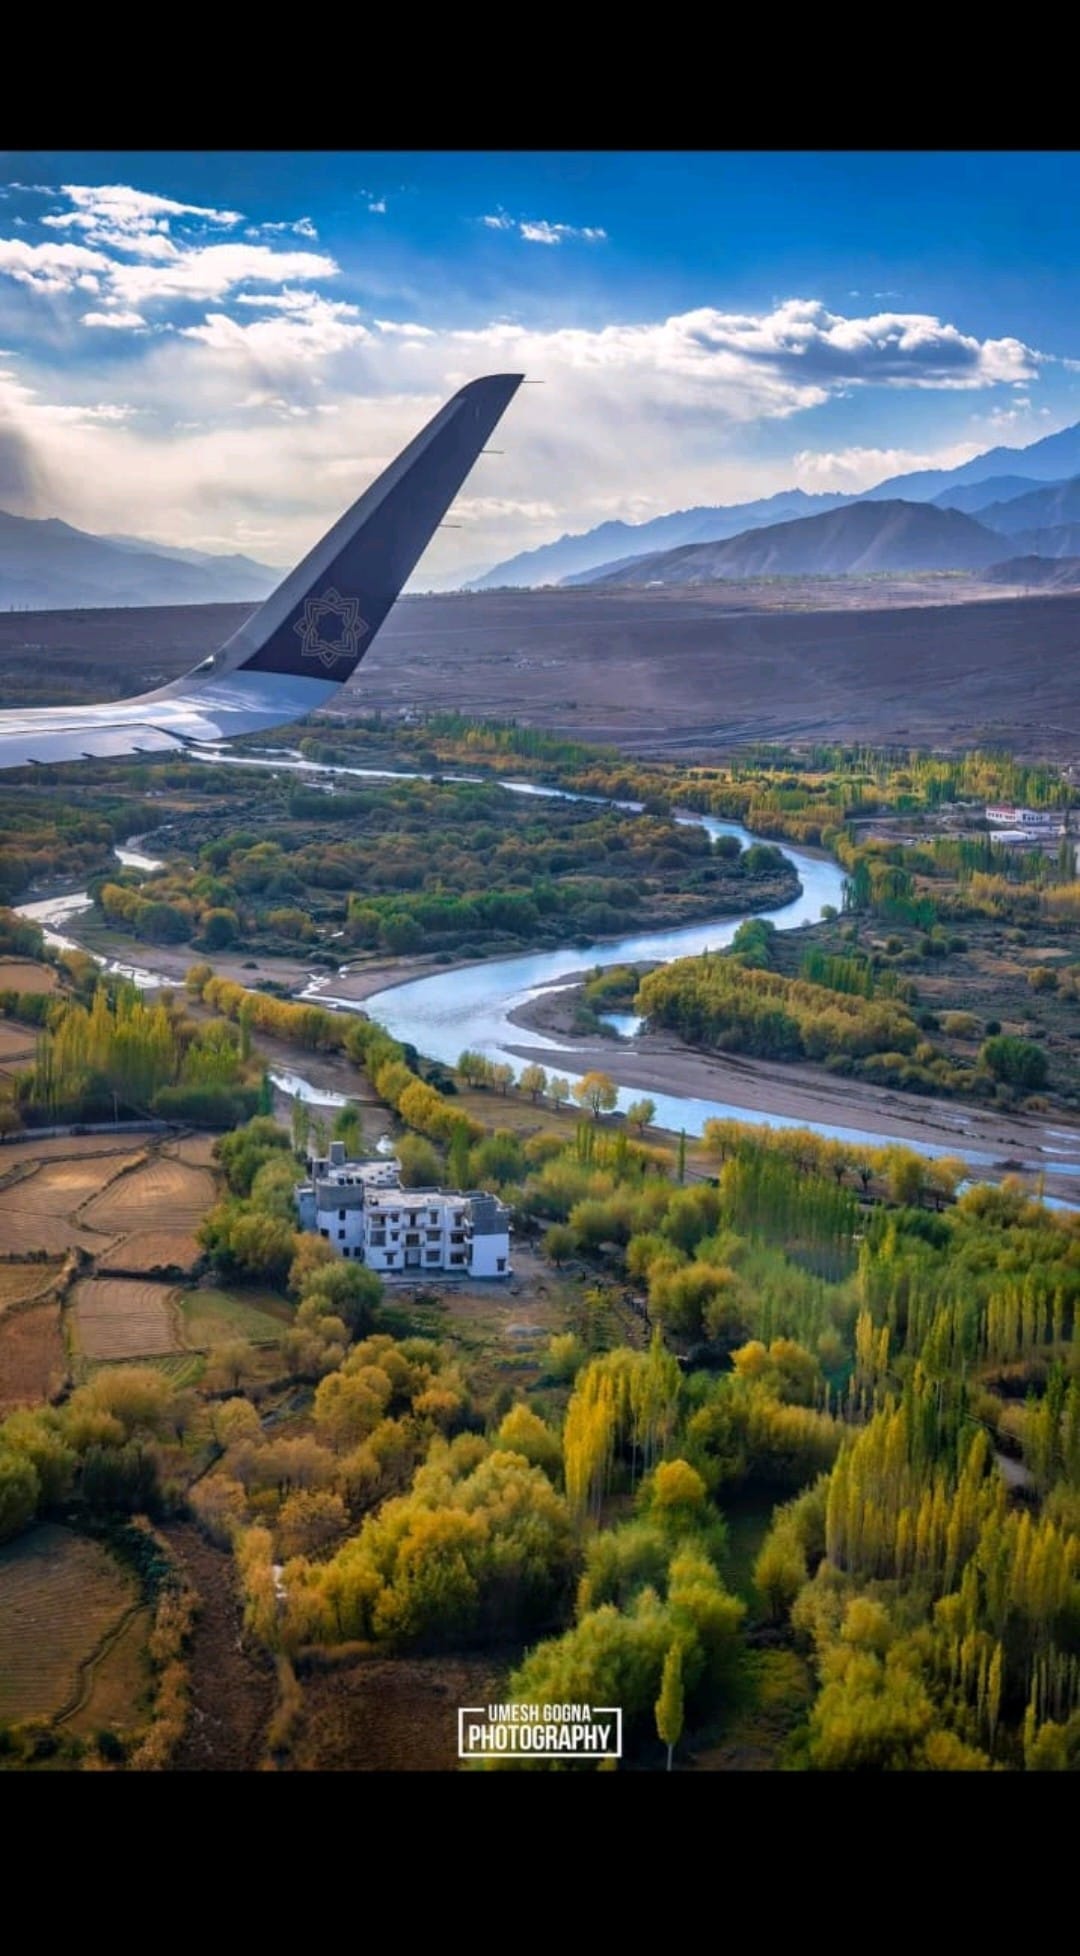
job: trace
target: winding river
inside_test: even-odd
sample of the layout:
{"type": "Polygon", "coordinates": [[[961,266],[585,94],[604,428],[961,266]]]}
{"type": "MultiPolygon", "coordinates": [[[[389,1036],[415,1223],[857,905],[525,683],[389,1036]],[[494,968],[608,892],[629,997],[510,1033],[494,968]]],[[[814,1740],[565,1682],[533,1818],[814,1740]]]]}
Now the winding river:
{"type": "MultiPolygon", "coordinates": [[[[763,913],[782,931],[819,920],[824,905],[841,908],[843,872],[832,860],[785,845],[784,852],[796,869],[803,888],[796,899],[770,912],[753,911],[677,928],[629,935],[616,941],[525,953],[419,978],[385,989],[358,1003],[335,993],[333,974],[313,974],[301,995],[343,1010],[363,1010],[395,1036],[428,1057],[452,1066],[466,1047],[521,1065],[514,1048],[524,1045],[559,1056],[550,1069],[576,1081],[567,1048],[537,1032],[516,1026],[509,1016],[543,991],[568,987],[584,969],[625,962],[664,961],[726,946],[745,917],[763,913]]],[[[869,1130],[763,1112],[736,1104],[650,1090],[658,1125],[696,1137],[710,1118],[737,1118],[754,1124],[810,1129],[825,1136],[863,1146],[888,1143],[890,1137],[869,1130]]],[[[292,751],[253,756],[211,751],[198,757],[214,763],[366,779],[432,779],[416,772],[312,763],[292,751]]],[[[77,940],[66,933],[91,900],[85,891],[18,905],[18,912],[43,926],[47,940],[61,948],[76,948],[77,940]]],[[[976,1167],[991,1166],[999,1156],[963,1145],[965,1111],[956,1108],[957,1142],[943,1144],[920,1140],[903,1143],[928,1156],[958,1155],[976,1167]]],[[[496,784],[513,793],[601,803],[638,813],[641,803],[587,796],[507,778],[496,784]]],[[[706,816],[682,815],[677,820],[704,828],[710,836],[735,835],[744,846],[757,839],[740,824],[706,816]]],[[[98,957],[104,968],[146,988],[170,981],[152,970],[98,957]]],[[[309,1087],[300,1075],[276,1076],[283,1092],[336,1105],[339,1098],[309,1087]]],[[[161,863],[130,844],[114,852],[123,864],[150,872],[161,863]]],[[[1031,1173],[1052,1167],[1059,1174],[1080,1175],[1080,1162],[1049,1161],[1045,1155],[1027,1165],[1031,1173]]],[[[491,776],[439,774],[443,780],[491,785],[491,776]]],[[[632,1087],[619,1090],[618,1105],[623,1109],[643,1091],[632,1087]]],[[[1062,1129],[1060,1137],[1075,1146],[1080,1137],[1062,1129]]]]}

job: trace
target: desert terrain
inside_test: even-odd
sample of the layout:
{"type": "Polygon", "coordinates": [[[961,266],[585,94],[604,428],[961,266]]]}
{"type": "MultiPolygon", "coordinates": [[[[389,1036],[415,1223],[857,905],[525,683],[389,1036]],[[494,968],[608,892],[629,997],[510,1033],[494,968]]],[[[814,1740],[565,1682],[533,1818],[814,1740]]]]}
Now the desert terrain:
{"type": "MultiPolygon", "coordinates": [[[[519,590],[404,598],[398,603],[336,711],[395,711],[453,706],[488,717],[509,717],[646,754],[707,756],[757,740],[862,740],[939,747],[1004,744],[1025,755],[1071,760],[1080,710],[1080,594],[1009,595],[972,577],[939,575],[725,583],[687,593],[640,590],[519,590]]],[[[133,693],[179,675],[238,628],[248,608],[221,605],[0,615],[0,706],[88,700],[133,693]]]]}

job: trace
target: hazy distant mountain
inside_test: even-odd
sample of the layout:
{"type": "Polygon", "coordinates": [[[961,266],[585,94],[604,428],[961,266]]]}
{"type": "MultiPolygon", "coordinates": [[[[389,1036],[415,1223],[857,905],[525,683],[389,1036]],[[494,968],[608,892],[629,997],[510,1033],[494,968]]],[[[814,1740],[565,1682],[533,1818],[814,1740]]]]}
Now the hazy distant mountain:
{"type": "Polygon", "coordinates": [[[964,513],[927,504],[895,500],[881,503],[860,502],[823,514],[748,532],[717,544],[701,544],[650,556],[594,576],[594,583],[687,585],[717,580],[783,576],[854,575],[890,571],[981,569],[1001,557],[1003,540],[964,513]]]}
{"type": "Polygon", "coordinates": [[[1038,487],[1029,487],[1026,492],[988,504],[979,513],[979,520],[1002,534],[1015,535],[1023,532],[1080,522],[1080,476],[1060,483],[1038,487]]]}
{"type": "Polygon", "coordinates": [[[1035,483],[1056,483],[1080,474],[1080,424],[1076,424],[1023,448],[996,447],[951,470],[929,470],[891,477],[864,493],[863,500],[891,499],[901,495],[907,501],[940,500],[940,491],[982,482],[1004,474],[1021,475],[1035,483]]]}
{"type": "Polygon", "coordinates": [[[996,503],[1004,504],[1027,493],[1058,485],[1044,485],[1022,475],[1005,475],[992,477],[977,483],[939,490],[930,500],[938,506],[954,508],[988,521],[983,512],[996,503]]]}
{"type": "Polygon", "coordinates": [[[1080,521],[1014,532],[1001,540],[1003,544],[1012,554],[1035,555],[1046,558],[1059,559],[1080,555],[1080,521]]]}
{"type": "Polygon", "coordinates": [[[30,520],[0,510],[0,609],[58,609],[261,601],[281,581],[281,572],[240,555],[225,556],[156,546],[131,538],[103,538],[81,531],[57,519],[30,520]]]}
{"type": "Polygon", "coordinates": [[[985,575],[986,581],[1033,589],[1080,589],[1080,555],[1059,559],[1035,555],[1025,555],[1008,559],[987,569],[985,575]]]}
{"type": "Polygon", "coordinates": [[[664,515],[636,525],[610,521],[586,533],[572,534],[500,562],[481,576],[460,575],[466,589],[592,581],[581,574],[625,564],[645,555],[699,543],[726,540],[753,529],[802,518],[867,501],[925,502],[971,514],[1047,485],[1055,487],[1080,474],[1080,423],[1022,448],[996,447],[952,470],[929,470],[891,477],[857,496],[838,494],[811,495],[800,490],[782,491],[771,497],[739,505],[696,508],[664,515]]]}
{"type": "Polygon", "coordinates": [[[280,581],[286,570],[268,566],[241,553],[213,552],[186,547],[174,546],[126,535],[108,533],[101,540],[140,554],[151,554],[172,560],[222,570],[233,566],[238,574],[273,575],[280,581]]]}
{"type": "Polygon", "coordinates": [[[687,545],[725,539],[756,527],[833,510],[854,500],[851,496],[829,493],[811,494],[795,488],[756,502],[730,506],[700,507],[674,512],[636,525],[611,520],[586,533],[564,536],[552,543],[516,555],[468,582],[467,588],[476,590],[509,585],[526,586],[563,582],[596,568],[687,545]]]}

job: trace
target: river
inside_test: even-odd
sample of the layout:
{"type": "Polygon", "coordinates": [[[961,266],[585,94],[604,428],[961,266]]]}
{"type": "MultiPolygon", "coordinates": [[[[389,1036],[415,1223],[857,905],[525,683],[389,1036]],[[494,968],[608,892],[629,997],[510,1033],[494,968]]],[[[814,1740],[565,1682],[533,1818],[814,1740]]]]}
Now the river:
{"type": "MultiPolygon", "coordinates": [[[[678,928],[632,934],[615,941],[525,953],[412,980],[369,996],[361,1008],[398,1039],[450,1067],[466,1047],[520,1067],[514,1048],[523,1044],[559,1056],[550,1069],[575,1082],[571,1052],[556,1041],[515,1025],[509,1017],[545,989],[568,987],[582,970],[624,962],[663,961],[725,947],[748,915],[764,914],[782,931],[819,920],[824,906],[842,907],[843,871],[830,858],[783,846],[799,876],[803,891],[791,902],[767,913],[754,911],[678,928]]],[[[657,1125],[696,1137],[710,1118],[736,1118],[753,1124],[810,1129],[827,1137],[863,1146],[886,1145],[892,1138],[869,1130],[767,1112],[728,1102],[650,1091],[657,1125]]],[[[292,751],[255,756],[212,751],[198,757],[212,763],[367,779],[432,779],[427,773],[315,763],[292,751]]],[[[61,948],[83,948],[64,930],[92,902],[85,891],[18,905],[18,913],[43,925],[47,940],[61,948]]],[[[961,1157],[976,1168],[994,1165],[1001,1155],[963,1145],[965,1112],[956,1108],[957,1141],[943,1144],[920,1140],[903,1143],[926,1155],[961,1157]]],[[[507,777],[496,784],[513,793],[595,802],[637,813],[642,804],[574,793],[507,777]]],[[[713,837],[734,834],[744,846],[758,839],[738,823],[705,816],[679,815],[678,821],[704,828],[713,837]]],[[[361,1009],[356,1002],[334,993],[334,975],[320,973],[310,979],[302,995],[347,1010],[361,1009]]],[[[103,968],[147,989],[170,981],[151,969],[97,957],[103,968]]],[[[338,1098],[312,1088],[299,1074],[279,1078],[283,1092],[335,1105],[338,1098]]],[[[135,847],[137,836],[115,852],[121,863],[149,871],[162,865],[135,847]]],[[[1080,1164],[1051,1160],[1045,1154],[1026,1164],[1028,1170],[1080,1176],[1080,1164]]],[[[439,774],[438,779],[491,785],[491,776],[439,774]]],[[[617,1105],[623,1110],[643,1089],[621,1087],[617,1105]]],[[[1080,1136],[1061,1129],[1061,1136],[1076,1146],[1080,1136]]]]}

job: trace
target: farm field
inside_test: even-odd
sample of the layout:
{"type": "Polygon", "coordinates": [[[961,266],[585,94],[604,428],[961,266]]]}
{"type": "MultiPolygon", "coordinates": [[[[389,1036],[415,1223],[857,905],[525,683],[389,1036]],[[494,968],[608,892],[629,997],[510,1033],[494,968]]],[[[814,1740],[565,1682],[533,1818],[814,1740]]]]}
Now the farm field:
{"type": "Polygon", "coordinates": [[[500,1698],[520,1652],[514,1650],[501,1660],[497,1652],[475,1657],[453,1655],[435,1658],[364,1659],[302,1677],[303,1703],[291,1749],[290,1765],[297,1770],[388,1772],[457,1770],[457,1708],[462,1705],[491,1703],[500,1698]]]}
{"type": "Polygon", "coordinates": [[[10,1021],[2,1021],[0,1025],[0,1072],[19,1071],[32,1063],[36,1047],[36,1031],[10,1021]]]}
{"type": "Polygon", "coordinates": [[[119,1360],[173,1352],[179,1348],[171,1305],[173,1286],[135,1279],[92,1277],[79,1282],[72,1294],[74,1332],[80,1356],[91,1360],[119,1360]]]}
{"type": "Polygon", "coordinates": [[[166,1142],[161,1149],[163,1157],[177,1160],[190,1166],[210,1168],[214,1161],[213,1150],[218,1137],[213,1132],[201,1132],[182,1136],[176,1140],[166,1142]]]}
{"type": "Polygon", "coordinates": [[[209,1171],[163,1155],[152,1158],[134,1172],[117,1177],[82,1210],[82,1220],[94,1228],[113,1235],[123,1231],[145,1228],[194,1231],[214,1199],[214,1184],[209,1171]]]}
{"type": "Polygon", "coordinates": [[[58,1263],[34,1261],[29,1263],[0,1262],[0,1313],[44,1293],[56,1282],[60,1269],[58,1263]]]}
{"type": "Polygon", "coordinates": [[[216,1289],[193,1289],[183,1293],[178,1299],[185,1346],[195,1350],[206,1350],[216,1344],[242,1339],[256,1345],[276,1344],[292,1317],[292,1310],[282,1298],[274,1292],[246,1291],[238,1295],[216,1289]]]}
{"type": "Polygon", "coordinates": [[[125,1273],[150,1275],[157,1271],[190,1273],[201,1254],[195,1235],[191,1229],[138,1229],[117,1241],[97,1259],[97,1269],[125,1273]]]}
{"type": "Polygon", "coordinates": [[[22,1406],[37,1405],[52,1398],[62,1386],[68,1370],[61,1329],[61,1311],[58,1302],[0,1314],[0,1416],[22,1406]]]}
{"type": "Polygon", "coordinates": [[[10,958],[0,958],[0,991],[18,991],[30,993],[50,993],[58,989],[58,975],[52,967],[40,964],[28,959],[10,958]]]}
{"type": "MultiPolygon", "coordinates": [[[[9,1177],[0,1189],[0,1244],[8,1254],[24,1255],[35,1251],[57,1256],[75,1247],[93,1253],[106,1249],[114,1233],[86,1226],[80,1211],[101,1189],[102,1183],[142,1160],[142,1153],[112,1153],[104,1164],[99,1155],[82,1152],[43,1159],[34,1155],[32,1142],[28,1150],[20,1149],[18,1159],[10,1163],[6,1153],[0,1160],[9,1177]]],[[[79,1136],[67,1148],[78,1147],[79,1136]]]]}
{"type": "Polygon", "coordinates": [[[92,1738],[105,1728],[121,1735],[142,1722],[142,1697],[148,1681],[148,1659],[147,1646],[152,1623],[152,1612],[142,1607],[129,1616],[89,1673],[86,1699],[64,1723],[67,1730],[81,1737],[92,1738]]]}
{"type": "MultiPolygon", "coordinates": [[[[57,1720],[77,1711],[91,1690],[93,1660],[139,1601],[135,1581],[103,1547],[60,1526],[37,1527],[0,1551],[0,1720],[16,1723],[33,1719],[57,1720]]],[[[117,1681],[114,1673],[107,1681],[113,1720],[117,1715],[117,1681]]]]}

